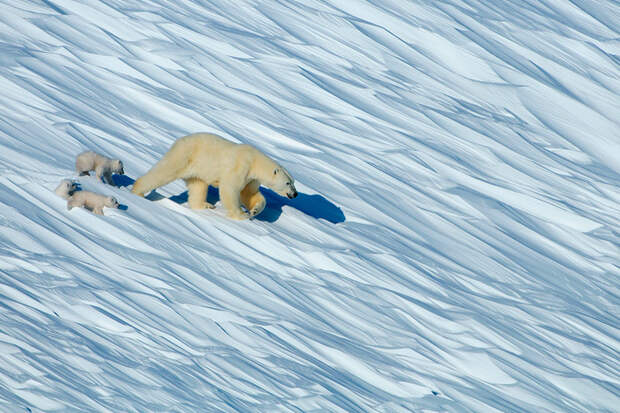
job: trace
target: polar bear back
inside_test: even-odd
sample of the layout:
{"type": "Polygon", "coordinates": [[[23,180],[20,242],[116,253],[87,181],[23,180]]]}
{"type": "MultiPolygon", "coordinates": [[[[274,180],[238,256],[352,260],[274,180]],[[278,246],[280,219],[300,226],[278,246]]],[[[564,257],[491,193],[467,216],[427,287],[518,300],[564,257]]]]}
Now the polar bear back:
{"type": "MultiPolygon", "coordinates": [[[[91,171],[95,171],[98,177],[102,175],[107,175],[111,176],[111,173],[123,174],[124,173],[122,161],[116,159],[112,159],[94,152],[92,151],[86,151],[79,154],[76,159],[76,172],[78,175],[87,174],[91,171]]],[[[108,176],[107,182],[111,180],[108,176]]]]}
{"type": "Polygon", "coordinates": [[[94,208],[98,206],[107,206],[106,204],[110,197],[105,195],[100,194],[89,191],[78,191],[68,198],[80,203],[89,208],[94,208]]]}
{"type": "Polygon", "coordinates": [[[79,154],[76,159],[76,171],[80,172],[84,171],[88,171],[95,170],[96,166],[104,164],[107,158],[92,151],[86,151],[79,154]]]}
{"type": "Polygon", "coordinates": [[[234,143],[214,134],[206,133],[196,133],[178,139],[162,160],[168,161],[172,164],[185,166],[184,170],[179,171],[179,175],[185,177],[190,176],[199,177],[209,183],[215,184],[233,171],[243,172],[249,170],[252,164],[258,159],[268,160],[265,156],[255,148],[249,145],[234,143]]]}

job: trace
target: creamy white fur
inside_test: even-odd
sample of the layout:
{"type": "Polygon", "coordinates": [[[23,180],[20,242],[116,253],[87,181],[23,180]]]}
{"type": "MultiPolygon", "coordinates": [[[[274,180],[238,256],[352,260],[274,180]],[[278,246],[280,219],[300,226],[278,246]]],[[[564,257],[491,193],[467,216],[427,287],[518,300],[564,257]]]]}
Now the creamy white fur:
{"type": "Polygon", "coordinates": [[[64,199],[68,199],[77,189],[77,184],[71,180],[65,179],[60,182],[60,183],[55,190],[55,193],[59,196],[64,199]]]}
{"type": "Polygon", "coordinates": [[[192,209],[214,208],[206,200],[208,185],[219,187],[221,201],[231,219],[242,219],[257,215],[265,208],[266,200],[259,190],[260,184],[269,187],[281,195],[291,198],[297,195],[293,179],[287,171],[274,161],[254,147],[244,144],[236,144],[214,134],[198,133],[179,138],[159,162],[154,165],[148,173],[134,182],[132,193],[142,196],[150,191],[177,179],[184,179],[188,189],[188,204],[192,209]],[[245,213],[241,207],[242,203],[250,213],[245,213]]]}
{"type": "Polygon", "coordinates": [[[96,153],[92,151],[87,151],[78,155],[76,159],[76,172],[78,176],[85,175],[89,175],[89,171],[94,171],[99,180],[103,175],[104,181],[108,184],[113,185],[112,175],[113,173],[120,174],[124,174],[123,163],[117,159],[112,159],[96,153]]]}
{"type": "Polygon", "coordinates": [[[119,204],[115,198],[111,196],[107,196],[88,191],[78,191],[73,193],[68,199],[67,205],[67,209],[70,210],[74,207],[82,207],[93,212],[94,214],[103,215],[103,207],[118,208],[119,204]]]}

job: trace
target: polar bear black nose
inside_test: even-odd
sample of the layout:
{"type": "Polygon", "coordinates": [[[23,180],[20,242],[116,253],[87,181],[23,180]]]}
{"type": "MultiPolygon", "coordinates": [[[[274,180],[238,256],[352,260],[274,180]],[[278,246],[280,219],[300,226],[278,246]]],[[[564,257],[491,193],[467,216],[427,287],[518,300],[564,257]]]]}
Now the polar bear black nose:
{"type": "Polygon", "coordinates": [[[289,199],[293,199],[293,198],[297,197],[298,194],[297,191],[295,191],[291,194],[287,194],[287,195],[289,199]]]}

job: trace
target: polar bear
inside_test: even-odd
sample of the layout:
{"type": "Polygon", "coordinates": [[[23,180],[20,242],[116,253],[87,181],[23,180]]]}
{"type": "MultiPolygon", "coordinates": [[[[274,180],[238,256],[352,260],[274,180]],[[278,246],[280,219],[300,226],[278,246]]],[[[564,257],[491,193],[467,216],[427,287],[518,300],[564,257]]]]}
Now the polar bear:
{"type": "Polygon", "coordinates": [[[74,207],[82,207],[93,212],[94,214],[103,215],[103,207],[118,208],[120,204],[118,202],[113,196],[107,196],[88,191],[76,191],[67,200],[67,209],[70,210],[74,207]]]}
{"type": "Polygon", "coordinates": [[[103,175],[104,181],[108,184],[113,185],[114,183],[112,179],[112,173],[120,174],[124,174],[123,163],[119,160],[115,159],[111,159],[105,156],[96,153],[92,151],[85,151],[77,156],[76,161],[76,172],[78,176],[89,175],[89,171],[94,171],[99,180],[103,175]]]}
{"type": "Polygon", "coordinates": [[[76,183],[70,180],[66,179],[65,179],[60,182],[60,183],[55,190],[55,193],[59,196],[64,199],[68,199],[78,188],[76,183]]]}
{"type": "Polygon", "coordinates": [[[284,168],[254,147],[246,144],[236,144],[214,134],[206,133],[196,133],[178,139],[160,161],[153,166],[146,174],[135,181],[131,192],[140,196],[177,179],[184,179],[188,189],[188,206],[193,209],[215,208],[206,201],[208,186],[219,187],[221,201],[226,210],[228,218],[240,220],[256,216],[265,208],[266,202],[258,187],[262,185],[270,188],[280,195],[292,198],[297,196],[293,178],[284,168]],[[248,212],[244,212],[240,205],[244,205],[248,212]]]}

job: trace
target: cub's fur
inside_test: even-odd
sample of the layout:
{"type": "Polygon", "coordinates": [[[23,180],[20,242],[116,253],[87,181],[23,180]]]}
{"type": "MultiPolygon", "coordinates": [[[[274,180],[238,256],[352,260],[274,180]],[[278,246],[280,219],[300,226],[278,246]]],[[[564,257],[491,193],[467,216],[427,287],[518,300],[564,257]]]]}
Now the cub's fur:
{"type": "Polygon", "coordinates": [[[95,171],[95,174],[99,180],[103,175],[104,181],[108,184],[113,185],[112,174],[114,173],[124,175],[123,163],[117,159],[111,159],[105,156],[96,153],[92,151],[87,151],[78,155],[76,159],[76,172],[78,176],[85,175],[89,175],[89,171],[95,171]]]}
{"type": "Polygon", "coordinates": [[[55,193],[59,196],[64,199],[68,199],[76,190],[77,192],[77,184],[71,180],[65,179],[60,182],[60,183],[55,190],[55,193]]]}
{"type": "Polygon", "coordinates": [[[75,207],[82,207],[93,212],[94,214],[103,215],[103,207],[114,208],[118,208],[119,204],[115,197],[107,196],[88,191],[77,191],[68,198],[67,209],[70,210],[75,207]]]}

